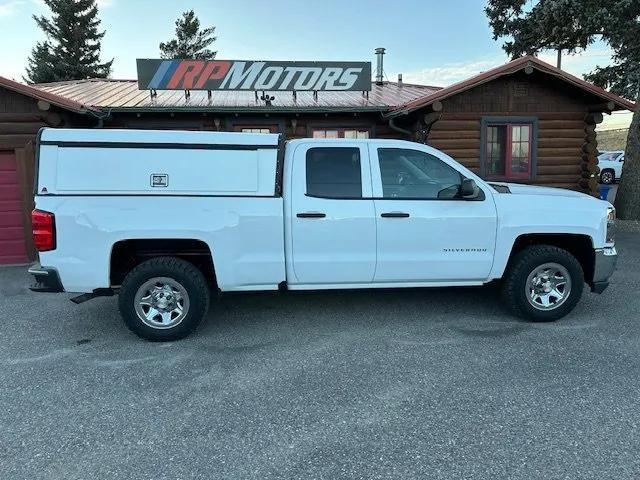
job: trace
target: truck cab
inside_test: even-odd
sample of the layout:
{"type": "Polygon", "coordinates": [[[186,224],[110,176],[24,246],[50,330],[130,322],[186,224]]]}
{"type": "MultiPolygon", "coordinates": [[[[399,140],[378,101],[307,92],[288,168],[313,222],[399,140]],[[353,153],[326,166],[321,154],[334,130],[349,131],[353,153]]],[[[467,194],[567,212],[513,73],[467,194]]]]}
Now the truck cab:
{"type": "Polygon", "coordinates": [[[480,284],[489,277],[494,257],[497,220],[497,212],[489,186],[446,156],[431,147],[397,140],[296,140],[288,143],[285,158],[285,230],[287,242],[287,277],[290,288],[331,288],[338,285],[353,287],[374,284],[378,286],[412,286],[445,282],[457,284],[480,284]],[[464,182],[469,190],[466,194],[460,194],[464,182]]]}

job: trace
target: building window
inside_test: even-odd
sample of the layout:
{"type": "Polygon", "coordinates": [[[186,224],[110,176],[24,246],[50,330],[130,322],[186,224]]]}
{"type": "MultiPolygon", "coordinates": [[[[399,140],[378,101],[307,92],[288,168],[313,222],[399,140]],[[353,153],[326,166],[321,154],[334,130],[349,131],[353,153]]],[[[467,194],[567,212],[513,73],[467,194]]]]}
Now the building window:
{"type": "Polygon", "coordinates": [[[266,134],[271,133],[271,132],[270,128],[250,127],[243,127],[239,130],[243,133],[262,133],[266,134]]]}
{"type": "Polygon", "coordinates": [[[369,129],[345,129],[337,128],[335,129],[313,129],[313,138],[335,138],[358,139],[365,139],[369,138],[369,129]]]}
{"type": "Polygon", "coordinates": [[[483,171],[486,177],[512,179],[523,178],[527,179],[532,177],[534,158],[534,139],[533,135],[534,127],[533,123],[521,123],[493,122],[489,121],[484,123],[484,139],[483,171]]]}
{"type": "Polygon", "coordinates": [[[279,130],[279,125],[266,123],[262,124],[246,123],[241,123],[233,125],[233,131],[237,132],[246,133],[258,134],[265,133],[278,133],[280,129],[279,130]]]}
{"type": "Polygon", "coordinates": [[[306,156],[306,179],[307,195],[316,197],[335,198],[362,198],[362,190],[360,152],[358,148],[318,147],[308,149],[306,156]]]}

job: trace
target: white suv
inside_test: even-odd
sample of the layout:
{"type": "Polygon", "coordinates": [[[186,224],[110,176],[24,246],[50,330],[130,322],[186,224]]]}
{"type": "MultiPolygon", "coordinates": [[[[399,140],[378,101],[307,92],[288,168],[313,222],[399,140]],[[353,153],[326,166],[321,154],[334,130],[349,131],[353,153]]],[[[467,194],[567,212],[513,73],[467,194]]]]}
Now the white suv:
{"type": "Polygon", "coordinates": [[[598,165],[600,169],[600,180],[602,184],[612,184],[621,177],[625,156],[624,151],[610,151],[608,152],[602,152],[598,157],[598,165]]]}

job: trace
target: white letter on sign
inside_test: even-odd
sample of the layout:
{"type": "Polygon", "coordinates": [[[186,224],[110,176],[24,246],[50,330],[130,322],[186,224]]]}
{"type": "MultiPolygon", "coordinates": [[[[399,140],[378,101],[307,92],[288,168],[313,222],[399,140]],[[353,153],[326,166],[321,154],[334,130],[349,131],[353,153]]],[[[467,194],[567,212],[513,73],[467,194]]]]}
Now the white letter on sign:
{"type": "Polygon", "coordinates": [[[284,70],[284,67],[273,66],[265,69],[260,75],[257,80],[255,84],[254,89],[259,90],[269,90],[273,88],[280,78],[284,70]]]}
{"type": "Polygon", "coordinates": [[[293,79],[294,76],[298,73],[299,73],[299,68],[295,67],[288,67],[283,71],[285,72],[285,76],[283,80],[278,87],[279,90],[287,90],[289,85],[293,79]]]}
{"type": "Polygon", "coordinates": [[[315,90],[335,90],[341,88],[335,86],[335,82],[340,76],[343,71],[343,68],[333,67],[327,67],[323,73],[314,89],[315,90]]]}
{"type": "Polygon", "coordinates": [[[352,87],[357,80],[358,79],[358,75],[362,72],[362,68],[357,68],[353,67],[351,68],[347,68],[341,76],[339,82],[335,89],[342,90],[346,90],[352,87]]]}
{"type": "Polygon", "coordinates": [[[264,66],[266,62],[255,62],[245,71],[245,62],[234,62],[220,85],[220,89],[249,89],[264,66]],[[243,82],[240,88],[238,88],[241,82],[243,82]]]}
{"type": "Polygon", "coordinates": [[[322,68],[314,67],[308,68],[300,68],[300,75],[298,79],[294,85],[294,90],[311,90],[315,84],[322,72],[322,68]]]}

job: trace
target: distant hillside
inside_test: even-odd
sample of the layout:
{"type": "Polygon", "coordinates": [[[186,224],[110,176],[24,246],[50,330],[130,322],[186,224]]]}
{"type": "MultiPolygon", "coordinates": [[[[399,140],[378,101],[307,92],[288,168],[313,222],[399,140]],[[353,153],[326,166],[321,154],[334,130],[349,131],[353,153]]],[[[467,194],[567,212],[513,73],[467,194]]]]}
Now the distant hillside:
{"type": "Polygon", "coordinates": [[[597,131],[597,135],[598,149],[601,151],[624,150],[626,146],[626,144],[628,129],[619,129],[615,130],[597,131]]]}

